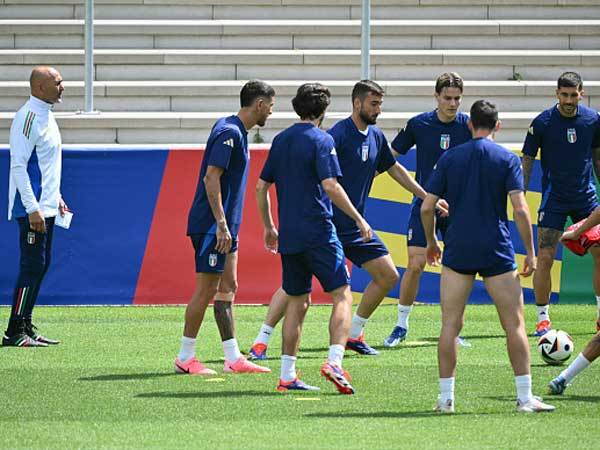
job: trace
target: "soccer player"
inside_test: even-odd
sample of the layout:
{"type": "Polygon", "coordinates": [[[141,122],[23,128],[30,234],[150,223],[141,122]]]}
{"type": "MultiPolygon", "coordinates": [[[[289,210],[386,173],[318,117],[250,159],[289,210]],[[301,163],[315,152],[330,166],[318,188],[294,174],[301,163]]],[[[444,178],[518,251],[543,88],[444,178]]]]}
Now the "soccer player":
{"type": "MultiPolygon", "coordinates": [[[[600,356],[600,331],[598,331],[594,337],[589,341],[586,347],[568,367],[560,373],[557,377],[550,381],[549,386],[550,392],[557,395],[561,395],[570,384],[574,378],[591,364],[595,360],[600,356]]],[[[581,234],[596,225],[600,223],[600,208],[597,208],[579,228],[575,230],[566,232],[561,237],[561,241],[568,240],[575,240],[579,238],[581,234]]]]}
{"type": "MultiPolygon", "coordinates": [[[[597,111],[580,104],[584,93],[582,79],[576,72],[565,72],[558,78],[556,94],[559,103],[544,111],[533,120],[524,142],[522,162],[524,175],[524,185],[527,190],[531,176],[536,155],[541,149],[542,183],[542,201],[539,209],[538,222],[538,267],[533,277],[534,292],[538,317],[534,336],[541,336],[551,329],[549,306],[551,290],[551,271],[558,243],[568,216],[575,223],[588,216],[598,205],[592,166],[600,175],[600,120],[597,111]]],[[[595,247],[590,250],[594,261],[593,285],[598,306],[597,329],[600,330],[600,248],[595,247]]]]}
{"type": "Polygon", "coordinates": [[[444,413],[454,412],[454,388],[457,357],[457,338],[463,325],[465,307],[477,272],[483,277],[486,288],[496,307],[507,339],[507,347],[515,378],[518,412],[533,412],[550,411],[555,409],[532,396],[529,347],[523,319],[523,295],[509,231],[506,202],[509,195],[514,211],[514,219],[527,253],[522,274],[529,277],[535,269],[536,263],[529,210],[524,196],[522,172],[519,158],[508,150],[492,141],[493,134],[499,129],[498,113],[494,105],[484,100],[479,100],[471,106],[469,126],[474,139],[443,154],[433,169],[427,188],[429,193],[421,206],[422,221],[427,242],[426,259],[429,264],[439,265],[441,253],[435,234],[435,204],[441,196],[447,200],[450,212],[445,236],[440,287],[440,300],[442,316],[442,326],[438,346],[439,379],[440,393],[435,410],[444,413]]]}
{"type": "Polygon", "coordinates": [[[329,325],[330,343],[328,358],[321,368],[321,374],[335,385],[341,394],[354,394],[354,388],[350,385],[348,374],[341,368],[351,320],[352,297],[349,287],[349,277],[342,246],[333,223],[332,202],[353,221],[364,243],[371,240],[372,232],[368,224],[352,204],[337,178],[342,176],[334,140],[330,135],[319,129],[330,101],[330,91],[320,83],[307,83],[300,86],[292,102],[294,109],[301,119],[275,137],[257,185],[257,200],[261,217],[265,228],[264,234],[266,248],[281,253],[282,267],[282,287],[287,297],[283,334],[283,345],[279,391],[300,390],[319,390],[298,380],[295,365],[303,321],[309,304],[312,276],[316,276],[325,291],[332,295],[333,307],[329,325]],[[275,227],[271,213],[268,191],[272,184],[276,185],[278,204],[279,232],[275,227]]]}
{"type": "Polygon", "coordinates": [[[240,93],[241,108],[237,114],[219,119],[212,128],[202,163],[196,193],[189,214],[187,232],[191,239],[195,252],[196,274],[196,287],[185,313],[185,324],[180,351],[175,361],[175,372],[196,375],[214,375],[215,371],[203,365],[195,356],[196,338],[210,300],[214,298],[214,315],[220,333],[225,356],[224,373],[270,372],[269,368],[261,367],[245,359],[239,349],[234,330],[233,302],[237,286],[238,234],[241,224],[244,196],[249,166],[247,131],[256,125],[264,126],[273,109],[275,90],[265,82],[255,80],[246,83],[240,93]]]}
{"type": "MultiPolygon", "coordinates": [[[[355,84],[352,93],[353,112],[351,116],[337,123],[328,132],[333,137],[343,177],[339,181],[360,214],[364,215],[365,205],[375,176],[386,172],[403,187],[421,199],[425,198],[426,193],[410,175],[405,168],[395,161],[384,134],[375,125],[382,108],[384,90],[376,83],[369,80],[362,80],[355,84]]],[[[378,352],[365,342],[363,329],[372,314],[385,296],[393,287],[399,279],[397,270],[384,244],[374,232],[372,241],[364,242],[353,219],[334,205],[333,210],[333,221],[347,258],[370,274],[372,279],[364,291],[363,297],[356,313],[353,317],[348,341],[346,346],[360,354],[377,356],[378,352]]],[[[285,312],[285,292],[279,289],[272,298],[266,320],[261,329],[250,351],[250,357],[256,359],[266,359],[266,352],[273,329],[282,318],[285,312]]]]}
{"type": "Polygon", "coordinates": [[[31,97],[17,112],[10,128],[10,159],[8,219],[16,219],[19,228],[20,262],[18,276],[14,292],[8,327],[3,336],[2,345],[20,347],[46,347],[50,344],[60,344],[58,340],[48,338],[38,333],[32,322],[32,313],[44,278],[50,264],[54,225],[57,214],[63,216],[68,209],[60,194],[62,149],[60,132],[52,111],[53,104],[61,102],[64,90],[62,75],[52,67],[39,66],[33,69],[30,76],[31,97]]]}
{"type": "MultiPolygon", "coordinates": [[[[462,144],[472,139],[467,125],[468,115],[459,111],[463,90],[463,80],[456,72],[442,74],[437,78],[435,88],[436,109],[411,118],[392,142],[392,149],[399,154],[406,154],[411,147],[416,146],[416,179],[421,186],[426,186],[434,166],[443,153],[454,146],[462,144]]],[[[426,242],[420,216],[421,198],[415,197],[412,206],[407,228],[407,243],[408,265],[401,279],[397,322],[391,333],[384,341],[385,347],[395,347],[405,340],[409,329],[409,317],[418,291],[420,278],[425,268],[425,252],[426,242]]],[[[446,220],[439,216],[435,228],[441,235],[445,231],[446,220]]]]}

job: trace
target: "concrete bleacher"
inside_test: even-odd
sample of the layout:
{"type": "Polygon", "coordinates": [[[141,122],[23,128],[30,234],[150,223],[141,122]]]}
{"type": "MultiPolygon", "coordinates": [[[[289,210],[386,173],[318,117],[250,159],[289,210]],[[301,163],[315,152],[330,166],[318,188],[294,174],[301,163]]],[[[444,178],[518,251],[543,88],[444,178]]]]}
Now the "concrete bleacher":
{"type": "MultiPolygon", "coordinates": [[[[95,105],[102,114],[90,116],[72,114],[83,107],[83,0],[0,0],[0,142],[7,142],[11,115],[28,94],[26,79],[33,65],[53,64],[63,73],[67,89],[64,103],[56,107],[65,143],[115,143],[132,144],[175,143],[195,144],[204,143],[211,125],[218,116],[237,110],[239,88],[249,77],[271,80],[278,93],[276,112],[259,136],[267,141],[294,120],[289,100],[303,80],[321,80],[332,88],[333,99],[327,124],[347,114],[350,108],[349,94],[354,81],[360,77],[360,0],[96,0],[95,105]]],[[[563,70],[577,70],[584,77],[588,106],[600,107],[600,0],[372,0],[372,78],[381,82],[387,92],[380,124],[390,139],[411,115],[433,108],[433,79],[443,71],[458,71],[466,80],[464,107],[483,96],[499,104],[505,128],[500,137],[505,142],[520,142],[532,118],[554,101],[554,81],[563,70]]]]}

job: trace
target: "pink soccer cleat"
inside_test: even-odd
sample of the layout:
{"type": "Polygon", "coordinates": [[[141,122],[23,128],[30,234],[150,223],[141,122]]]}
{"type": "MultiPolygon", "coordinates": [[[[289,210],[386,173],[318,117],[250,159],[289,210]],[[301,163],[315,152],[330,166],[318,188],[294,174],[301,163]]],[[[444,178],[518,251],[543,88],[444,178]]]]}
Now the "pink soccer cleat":
{"type": "Polygon", "coordinates": [[[224,369],[223,369],[225,373],[270,373],[271,369],[257,365],[252,362],[247,360],[243,355],[235,361],[231,362],[226,360],[224,364],[224,369]]]}
{"type": "Polygon", "coordinates": [[[195,356],[185,361],[182,361],[176,358],[174,366],[175,368],[175,372],[179,374],[187,374],[192,375],[207,376],[216,375],[217,373],[213,370],[203,365],[195,356]]]}

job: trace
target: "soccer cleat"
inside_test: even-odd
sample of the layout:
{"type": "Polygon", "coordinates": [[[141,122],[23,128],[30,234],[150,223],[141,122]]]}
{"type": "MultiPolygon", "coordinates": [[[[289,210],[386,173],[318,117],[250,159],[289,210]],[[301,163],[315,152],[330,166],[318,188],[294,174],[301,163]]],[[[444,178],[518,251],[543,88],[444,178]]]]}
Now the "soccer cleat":
{"type": "Polygon", "coordinates": [[[248,355],[248,359],[251,360],[267,360],[267,345],[266,345],[262,343],[255,343],[251,348],[248,355]]]}
{"type": "Polygon", "coordinates": [[[41,342],[37,341],[33,339],[25,333],[22,332],[11,336],[4,335],[2,341],[2,346],[7,347],[48,347],[48,344],[41,342]]]}
{"type": "Polygon", "coordinates": [[[408,332],[408,330],[404,328],[399,326],[395,326],[391,333],[388,337],[384,339],[384,347],[393,347],[398,346],[401,342],[405,340],[408,332]]]}
{"type": "Polygon", "coordinates": [[[213,370],[203,365],[195,356],[185,361],[182,361],[176,358],[174,366],[175,368],[175,372],[181,374],[185,374],[203,376],[207,376],[216,375],[217,373],[213,370]]]}
{"type": "Polygon", "coordinates": [[[562,395],[566,389],[569,385],[566,381],[565,379],[560,376],[558,376],[549,382],[548,386],[549,390],[550,393],[556,395],[562,395]]]}
{"type": "Polygon", "coordinates": [[[257,365],[248,360],[243,356],[242,356],[235,361],[231,362],[226,360],[224,364],[224,372],[229,373],[270,373],[271,369],[257,365]]]}
{"type": "Polygon", "coordinates": [[[379,354],[379,352],[367,344],[364,339],[364,335],[362,332],[359,337],[355,339],[348,338],[346,345],[346,349],[352,350],[362,355],[370,355],[374,356],[379,354]]]}
{"type": "Polygon", "coordinates": [[[532,397],[529,401],[525,402],[521,402],[521,401],[517,399],[517,412],[525,413],[529,413],[550,412],[555,410],[555,407],[551,405],[543,403],[538,397],[532,397]]]}
{"type": "Polygon", "coordinates": [[[551,322],[548,320],[543,320],[536,324],[536,330],[534,331],[533,336],[538,337],[540,337],[544,335],[549,331],[552,329],[551,326],[551,322]]]}
{"type": "Polygon", "coordinates": [[[320,391],[319,387],[309,385],[305,383],[298,378],[295,378],[294,380],[287,382],[280,379],[276,390],[280,392],[295,391],[320,391]]]}
{"type": "Polygon", "coordinates": [[[25,332],[29,337],[38,342],[51,345],[56,345],[60,344],[60,340],[51,339],[44,336],[39,333],[37,327],[29,320],[24,321],[24,327],[25,332]]]}
{"type": "Polygon", "coordinates": [[[342,394],[351,395],[355,393],[354,388],[350,384],[351,377],[347,371],[343,370],[340,366],[326,362],[321,366],[321,373],[325,378],[333,383],[338,391],[342,394]]]}
{"type": "Polygon", "coordinates": [[[458,336],[456,339],[457,344],[461,347],[466,348],[471,348],[472,346],[472,344],[463,337],[462,336],[458,336]]]}
{"type": "Polygon", "coordinates": [[[435,406],[434,407],[434,411],[439,413],[446,414],[450,414],[455,412],[454,403],[453,399],[447,399],[444,403],[439,397],[438,399],[435,406]]]}

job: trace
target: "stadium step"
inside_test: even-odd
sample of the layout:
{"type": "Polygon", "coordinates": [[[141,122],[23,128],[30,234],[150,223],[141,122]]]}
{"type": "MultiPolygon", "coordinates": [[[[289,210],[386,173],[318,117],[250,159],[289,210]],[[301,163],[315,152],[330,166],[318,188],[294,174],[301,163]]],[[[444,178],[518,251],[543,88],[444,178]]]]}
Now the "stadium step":
{"type": "MultiPolygon", "coordinates": [[[[95,48],[178,49],[258,49],[359,49],[361,42],[361,20],[95,20],[95,48]]],[[[373,20],[371,26],[372,49],[488,49],[598,49],[600,45],[600,20],[373,20]]],[[[43,48],[78,49],[84,47],[84,20],[0,20],[0,48],[28,49],[43,48]]]]}
{"type": "MultiPolygon", "coordinates": [[[[222,79],[227,80],[257,78],[270,79],[275,73],[279,79],[358,79],[360,75],[360,50],[231,50],[219,49],[197,50],[152,50],[124,49],[114,50],[102,49],[95,51],[95,76],[97,80],[181,80],[222,79]]],[[[557,75],[566,68],[579,71],[584,79],[600,79],[600,50],[373,50],[371,60],[371,78],[381,80],[432,80],[442,72],[450,70],[457,71],[466,79],[503,80],[518,78],[538,80],[555,80],[557,75]]],[[[21,50],[0,50],[0,81],[26,80],[33,64],[54,64],[68,80],[83,79],[84,50],[70,49],[25,49],[21,50]]]]}
{"type": "MultiPolygon", "coordinates": [[[[254,19],[258,17],[266,19],[361,19],[361,0],[154,0],[150,2],[141,0],[102,0],[95,3],[95,14],[97,19],[238,19],[254,19]]],[[[528,17],[542,19],[600,19],[600,11],[596,0],[475,0],[471,1],[457,0],[372,0],[372,19],[518,19],[528,17]]],[[[0,17],[10,19],[81,19],[85,16],[84,0],[0,0],[1,13],[0,17]]]]}
{"type": "MultiPolygon", "coordinates": [[[[94,82],[94,102],[96,109],[106,112],[128,111],[181,112],[236,111],[239,106],[239,91],[245,81],[237,80],[228,81],[218,80],[203,81],[108,81],[94,82]]],[[[495,103],[501,112],[541,111],[553,103],[556,81],[474,81],[466,80],[463,105],[466,110],[476,99],[485,98],[495,103]]],[[[425,111],[433,108],[435,102],[433,98],[434,86],[433,81],[381,81],[386,93],[383,111],[396,112],[425,111]]],[[[0,82],[0,111],[15,112],[29,94],[28,81],[15,82],[0,82]]],[[[330,109],[336,111],[345,111],[350,109],[350,93],[355,80],[321,80],[332,92],[332,103],[330,109]]],[[[277,95],[275,111],[292,112],[291,100],[299,86],[309,80],[267,80],[276,88],[277,95]]],[[[66,89],[64,102],[55,106],[55,111],[71,111],[84,109],[84,82],[66,80],[65,85],[66,89]]],[[[600,108],[600,81],[586,81],[584,103],[595,108],[600,108]]]]}
{"type": "MultiPolygon", "coordinates": [[[[64,144],[187,144],[197,145],[205,142],[212,126],[217,119],[232,112],[195,112],[191,113],[175,112],[106,112],[92,115],[66,113],[56,113],[64,144]]],[[[500,113],[503,127],[498,137],[503,142],[522,142],[531,120],[538,114],[535,112],[500,113]]],[[[378,125],[390,140],[394,138],[396,133],[403,127],[407,120],[419,112],[385,112],[378,118],[378,125]]],[[[296,114],[291,112],[275,112],[269,119],[265,127],[260,129],[259,136],[266,142],[270,142],[273,136],[297,120],[296,114]]],[[[14,113],[0,113],[0,142],[8,142],[8,134],[14,113]]],[[[333,111],[327,114],[324,126],[329,127],[339,120],[347,117],[350,113],[333,111]]],[[[249,132],[249,142],[256,142],[257,128],[249,132]]]]}

